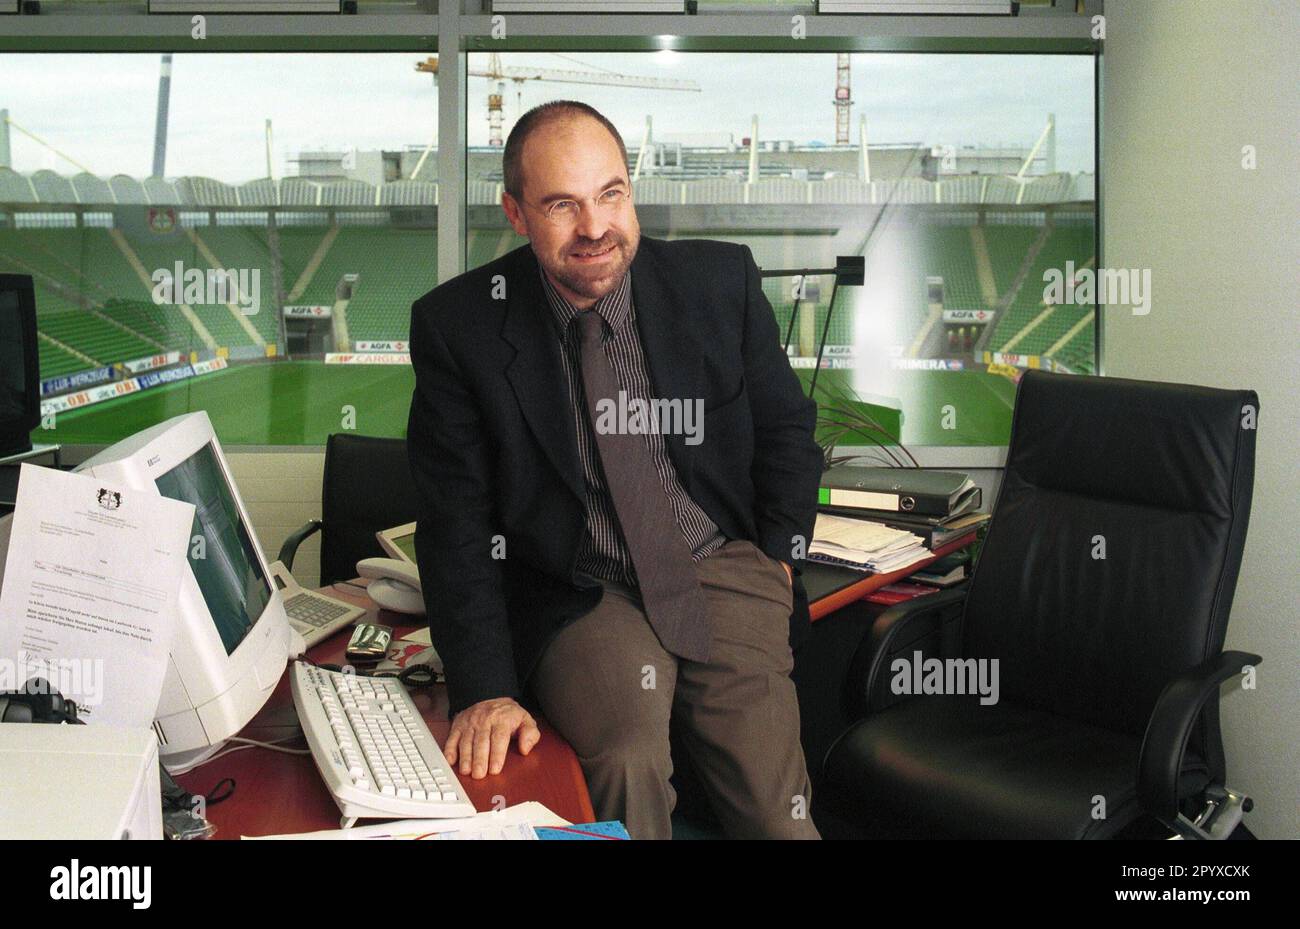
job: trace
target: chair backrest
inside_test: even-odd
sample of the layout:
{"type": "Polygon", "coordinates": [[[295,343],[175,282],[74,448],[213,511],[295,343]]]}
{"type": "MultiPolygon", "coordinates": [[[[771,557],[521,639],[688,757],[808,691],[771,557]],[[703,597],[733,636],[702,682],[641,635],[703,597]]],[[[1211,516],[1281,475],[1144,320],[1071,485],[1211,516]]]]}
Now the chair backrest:
{"type": "Polygon", "coordinates": [[[365,558],[386,556],[375,537],[376,532],[416,520],[415,491],[409,468],[405,439],[381,438],[339,433],[330,436],[327,441],[322,498],[321,585],[357,577],[356,562],[365,558]]]}
{"type": "Polygon", "coordinates": [[[1252,492],[1258,399],[1254,392],[1029,371],[1019,382],[1004,478],[968,596],[962,633],[965,657],[999,659],[1000,698],[1140,736],[1163,686],[1172,678],[1222,650],[1247,527],[1252,492]]]}

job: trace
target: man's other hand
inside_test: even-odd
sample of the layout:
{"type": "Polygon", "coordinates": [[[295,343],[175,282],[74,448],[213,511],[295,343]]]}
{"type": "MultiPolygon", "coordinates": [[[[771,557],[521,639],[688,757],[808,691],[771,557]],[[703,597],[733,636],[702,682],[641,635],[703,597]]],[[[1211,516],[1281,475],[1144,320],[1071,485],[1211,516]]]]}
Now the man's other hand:
{"type": "Polygon", "coordinates": [[[511,738],[517,732],[520,755],[527,755],[540,739],[540,731],[533,717],[512,698],[503,697],[481,701],[466,708],[455,716],[443,751],[449,765],[457,768],[459,775],[470,775],[479,780],[488,774],[499,774],[503,767],[511,738]]]}

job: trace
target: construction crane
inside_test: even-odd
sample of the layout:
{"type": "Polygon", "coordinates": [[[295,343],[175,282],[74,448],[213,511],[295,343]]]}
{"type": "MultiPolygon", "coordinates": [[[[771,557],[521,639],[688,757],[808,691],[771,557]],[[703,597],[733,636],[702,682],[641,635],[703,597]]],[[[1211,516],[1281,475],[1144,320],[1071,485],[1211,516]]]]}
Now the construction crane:
{"type": "MultiPolygon", "coordinates": [[[[530,80],[611,86],[633,87],[663,90],[700,92],[700,87],[694,81],[633,76],[610,71],[584,71],[543,68],[532,66],[503,66],[498,53],[490,53],[488,66],[484,69],[469,68],[467,74],[472,77],[484,77],[497,81],[496,92],[488,95],[489,145],[503,146],[503,104],[506,80],[514,81],[521,94],[523,82],[530,80]]],[[[416,71],[437,76],[439,63],[436,55],[416,64],[416,71]]]]}

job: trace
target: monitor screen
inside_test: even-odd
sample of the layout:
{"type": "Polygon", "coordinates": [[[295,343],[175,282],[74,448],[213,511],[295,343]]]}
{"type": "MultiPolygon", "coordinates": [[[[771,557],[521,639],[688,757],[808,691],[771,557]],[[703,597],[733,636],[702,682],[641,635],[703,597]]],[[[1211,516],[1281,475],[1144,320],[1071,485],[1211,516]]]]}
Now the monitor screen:
{"type": "Polygon", "coordinates": [[[197,508],[189,553],[190,565],[215,627],[228,654],[233,652],[262,615],[272,595],[272,589],[256,554],[251,535],[245,526],[212,444],[207,444],[187,460],[157,479],[157,486],[162,496],[191,503],[197,508]]]}
{"type": "Polygon", "coordinates": [[[393,541],[399,550],[403,552],[412,564],[418,564],[415,547],[415,533],[413,532],[408,534],[394,537],[393,541]]]}
{"type": "Polygon", "coordinates": [[[18,290],[0,287],[0,424],[20,424],[28,418],[29,399],[26,378],[28,347],[18,290]]]}

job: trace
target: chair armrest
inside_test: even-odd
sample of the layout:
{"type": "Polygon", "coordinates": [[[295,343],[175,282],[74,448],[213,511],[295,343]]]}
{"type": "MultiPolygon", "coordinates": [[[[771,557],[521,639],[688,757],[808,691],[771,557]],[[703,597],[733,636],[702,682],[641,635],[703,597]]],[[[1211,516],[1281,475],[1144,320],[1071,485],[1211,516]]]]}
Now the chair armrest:
{"type": "Polygon", "coordinates": [[[1189,737],[1203,707],[1212,696],[1217,696],[1221,684],[1262,661],[1260,656],[1238,651],[1228,651],[1177,677],[1164,688],[1153,710],[1140,750],[1138,777],[1138,800],[1140,809],[1172,827],[1179,815],[1178,780],[1189,737]]]}
{"type": "Polygon", "coordinates": [[[280,549],[278,560],[284,564],[286,569],[292,573],[293,563],[298,548],[303,541],[321,529],[323,525],[322,520],[314,519],[306,523],[287,538],[280,549]]]}
{"type": "Polygon", "coordinates": [[[925,657],[945,657],[957,651],[957,642],[967,589],[963,586],[919,597],[892,607],[876,618],[869,633],[860,644],[846,675],[846,704],[850,716],[856,719],[878,711],[898,701],[887,689],[891,661],[903,654],[910,659],[912,653],[928,643],[931,654],[925,657]],[[937,634],[938,644],[929,643],[937,634]]]}

